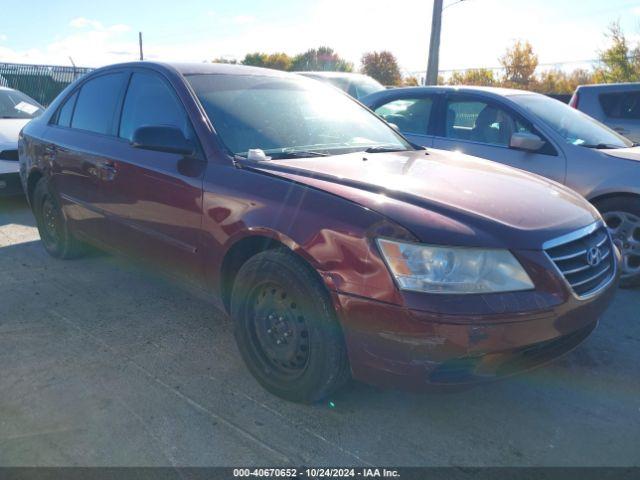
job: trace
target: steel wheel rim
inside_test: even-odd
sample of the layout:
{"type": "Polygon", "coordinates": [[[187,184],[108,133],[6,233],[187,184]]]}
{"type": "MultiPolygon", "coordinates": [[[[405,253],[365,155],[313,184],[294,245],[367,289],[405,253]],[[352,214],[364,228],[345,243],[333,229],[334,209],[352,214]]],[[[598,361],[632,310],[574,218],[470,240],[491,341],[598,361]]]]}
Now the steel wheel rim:
{"type": "Polygon", "coordinates": [[[47,196],[44,200],[42,206],[41,214],[42,218],[42,239],[48,248],[54,248],[59,244],[60,238],[60,219],[56,208],[50,196],[47,196]]]}
{"type": "Polygon", "coordinates": [[[308,366],[310,353],[309,332],[306,316],[301,310],[299,304],[285,288],[275,283],[263,283],[253,289],[250,296],[251,306],[248,318],[252,349],[255,357],[264,369],[284,380],[292,380],[301,376],[308,366]]]}
{"type": "Polygon", "coordinates": [[[640,274],[640,217],[629,212],[617,211],[612,211],[602,214],[614,242],[622,254],[621,273],[621,278],[628,278],[640,274]]]}

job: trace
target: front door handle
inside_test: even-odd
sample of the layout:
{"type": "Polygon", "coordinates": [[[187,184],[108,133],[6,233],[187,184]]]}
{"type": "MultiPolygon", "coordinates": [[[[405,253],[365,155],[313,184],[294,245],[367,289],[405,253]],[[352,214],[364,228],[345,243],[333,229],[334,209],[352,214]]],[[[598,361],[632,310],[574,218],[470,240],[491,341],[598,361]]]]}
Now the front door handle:
{"type": "Polygon", "coordinates": [[[112,160],[107,160],[101,164],[100,168],[101,174],[101,179],[105,181],[112,181],[116,178],[117,172],[117,168],[115,162],[111,161],[112,160]]]}
{"type": "Polygon", "coordinates": [[[45,154],[50,155],[52,156],[56,154],[56,146],[53,144],[47,144],[45,147],[45,154]]]}

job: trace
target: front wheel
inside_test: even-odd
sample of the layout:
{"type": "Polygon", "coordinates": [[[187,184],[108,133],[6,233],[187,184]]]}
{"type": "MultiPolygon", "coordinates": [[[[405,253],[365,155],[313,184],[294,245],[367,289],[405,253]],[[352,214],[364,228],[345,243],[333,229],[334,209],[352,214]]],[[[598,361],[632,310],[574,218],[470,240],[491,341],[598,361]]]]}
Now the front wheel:
{"type": "Polygon", "coordinates": [[[628,288],[640,285],[640,198],[626,197],[614,197],[601,201],[596,205],[606,222],[614,242],[622,254],[621,271],[621,286],[628,288]]]}
{"type": "Polygon", "coordinates": [[[350,375],[346,350],[341,330],[328,294],[315,273],[306,263],[289,251],[282,249],[260,252],[241,267],[234,283],[231,304],[231,314],[234,321],[234,333],[242,356],[253,376],[271,393],[291,401],[310,403],[324,398],[345,384],[350,375]]]}

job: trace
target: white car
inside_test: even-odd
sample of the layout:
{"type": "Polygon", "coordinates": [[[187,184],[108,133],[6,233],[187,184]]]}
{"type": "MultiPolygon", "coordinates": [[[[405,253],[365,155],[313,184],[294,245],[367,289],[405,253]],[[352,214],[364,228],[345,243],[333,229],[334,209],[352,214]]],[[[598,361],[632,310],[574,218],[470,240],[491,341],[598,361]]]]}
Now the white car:
{"type": "Polygon", "coordinates": [[[5,87],[0,87],[0,197],[22,193],[22,189],[19,177],[18,146],[18,139],[19,133],[26,123],[43,112],[44,108],[37,102],[21,92],[5,87]]]}

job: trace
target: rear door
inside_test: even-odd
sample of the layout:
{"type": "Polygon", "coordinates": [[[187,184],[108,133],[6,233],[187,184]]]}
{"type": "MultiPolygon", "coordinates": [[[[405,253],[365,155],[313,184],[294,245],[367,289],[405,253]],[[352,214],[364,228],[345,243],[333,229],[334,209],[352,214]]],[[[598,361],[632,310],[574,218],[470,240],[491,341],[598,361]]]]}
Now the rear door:
{"type": "Polygon", "coordinates": [[[598,95],[599,102],[605,115],[604,123],[617,132],[635,142],[640,142],[640,89],[621,92],[603,93],[598,95]]]}
{"type": "Polygon", "coordinates": [[[564,184],[566,173],[566,161],[564,155],[560,152],[527,120],[504,104],[482,96],[455,93],[447,95],[438,119],[437,132],[433,142],[433,148],[460,152],[507,165],[538,174],[564,184]],[[539,152],[528,152],[510,148],[511,135],[517,132],[527,132],[536,134],[546,141],[546,145],[539,152]]]}
{"type": "Polygon", "coordinates": [[[152,70],[138,69],[132,72],[123,104],[113,164],[113,176],[104,182],[105,194],[110,201],[104,206],[113,221],[111,244],[123,252],[165,270],[197,283],[201,280],[203,269],[199,249],[202,212],[202,181],[205,165],[203,153],[187,157],[182,155],[134,148],[130,141],[136,129],[142,126],[176,126],[194,143],[198,144],[186,111],[171,84],[160,74],[152,70]]]}
{"type": "Polygon", "coordinates": [[[103,178],[112,158],[119,109],[126,85],[127,75],[125,71],[113,71],[89,79],[67,97],[54,116],[47,129],[47,142],[44,146],[44,154],[52,164],[52,181],[60,197],[62,205],[69,222],[73,223],[73,230],[97,243],[107,243],[109,236],[109,227],[105,212],[107,201],[103,187],[103,178]]]}
{"type": "Polygon", "coordinates": [[[375,113],[394,126],[408,139],[415,144],[427,147],[432,146],[433,138],[432,132],[430,128],[432,117],[435,111],[435,99],[438,95],[412,94],[390,100],[378,106],[374,109],[375,113]]]}

